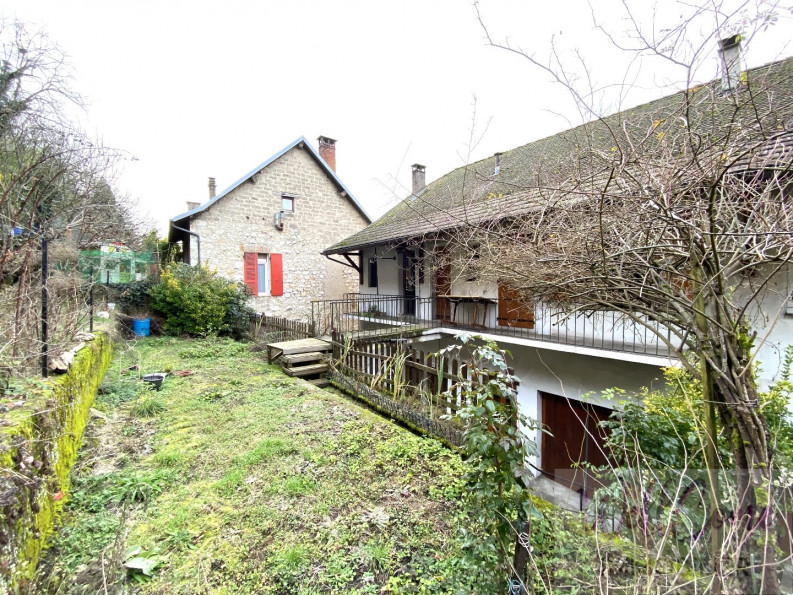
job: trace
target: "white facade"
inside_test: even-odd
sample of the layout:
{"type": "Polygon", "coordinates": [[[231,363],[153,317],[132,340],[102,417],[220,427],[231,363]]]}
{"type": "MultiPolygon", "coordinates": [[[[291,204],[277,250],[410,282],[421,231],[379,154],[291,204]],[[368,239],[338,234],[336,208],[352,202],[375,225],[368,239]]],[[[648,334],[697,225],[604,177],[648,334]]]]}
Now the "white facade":
{"type": "MultiPolygon", "coordinates": [[[[580,314],[564,318],[542,304],[535,304],[534,328],[530,331],[515,331],[498,325],[496,304],[479,304],[474,318],[474,302],[459,302],[456,317],[461,322],[475,322],[483,327],[477,332],[493,337],[506,346],[519,344],[530,345],[549,352],[571,353],[571,342],[584,350],[577,353],[579,357],[618,361],[623,370],[613,370],[612,384],[584,383],[579,394],[616,386],[628,388],[622,380],[636,377],[632,369],[638,365],[667,366],[675,363],[666,356],[668,351],[657,335],[642,325],[638,325],[613,312],[600,312],[589,315],[580,314]]],[[[756,334],[758,385],[762,391],[779,378],[786,348],[793,343],[793,303],[790,292],[793,285],[793,266],[787,272],[779,275],[763,290],[756,309],[748,314],[756,334]]],[[[364,266],[364,281],[358,290],[386,309],[395,309],[384,314],[404,315],[404,302],[377,300],[376,296],[403,296],[403,285],[400,252],[380,246],[362,250],[364,266]],[[369,259],[377,257],[377,287],[369,287],[369,259]]],[[[432,320],[436,316],[435,291],[433,283],[434,264],[428,251],[423,279],[415,272],[416,295],[418,304],[415,315],[417,319],[432,320]]],[[[468,280],[452,269],[450,295],[472,296],[498,300],[497,284],[468,280]]],[[[460,330],[442,327],[434,332],[454,334],[460,330]]],[[[651,374],[640,373],[649,382],[651,374]]],[[[535,374],[530,366],[524,373],[535,374]]]]}

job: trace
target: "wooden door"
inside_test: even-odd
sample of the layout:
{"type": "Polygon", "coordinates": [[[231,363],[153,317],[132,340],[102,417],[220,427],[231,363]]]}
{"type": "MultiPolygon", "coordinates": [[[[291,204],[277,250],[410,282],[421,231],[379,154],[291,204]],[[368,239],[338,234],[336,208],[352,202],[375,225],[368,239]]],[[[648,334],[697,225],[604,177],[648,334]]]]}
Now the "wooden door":
{"type": "Polygon", "coordinates": [[[440,296],[449,295],[451,292],[451,263],[449,249],[445,247],[436,248],[434,268],[435,274],[434,289],[436,297],[435,312],[436,318],[445,321],[449,321],[451,316],[451,306],[449,300],[440,296]]]}
{"type": "Polygon", "coordinates": [[[517,291],[508,285],[503,283],[499,283],[498,288],[498,311],[497,318],[499,326],[513,327],[533,329],[535,325],[534,312],[534,304],[521,298],[517,291]]]}
{"type": "Polygon", "coordinates": [[[612,414],[609,409],[547,393],[540,393],[542,404],[542,422],[552,435],[544,433],[541,438],[542,471],[552,479],[574,491],[584,490],[589,498],[601,484],[590,473],[581,468],[574,467],[575,462],[587,462],[597,466],[605,465],[609,462],[603,451],[604,438],[603,431],[597,424],[612,414]]]}

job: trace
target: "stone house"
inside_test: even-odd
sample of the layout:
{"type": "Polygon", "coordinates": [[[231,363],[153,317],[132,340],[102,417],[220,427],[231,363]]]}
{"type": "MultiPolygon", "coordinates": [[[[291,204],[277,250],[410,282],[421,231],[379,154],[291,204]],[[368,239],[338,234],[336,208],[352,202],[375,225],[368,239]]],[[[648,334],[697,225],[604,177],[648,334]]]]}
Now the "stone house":
{"type": "Polygon", "coordinates": [[[209,180],[209,201],[203,204],[188,202],[189,210],[170,219],[169,242],[182,242],[184,262],[216,268],[222,276],[246,284],[251,294],[250,304],[257,312],[298,320],[311,318],[311,300],[339,298],[345,293],[356,290],[359,283],[358,272],[321,255],[322,249],[362,229],[372,221],[369,215],[336,174],[335,140],[320,136],[318,151],[302,135],[216,195],[214,177],[209,180]]]}

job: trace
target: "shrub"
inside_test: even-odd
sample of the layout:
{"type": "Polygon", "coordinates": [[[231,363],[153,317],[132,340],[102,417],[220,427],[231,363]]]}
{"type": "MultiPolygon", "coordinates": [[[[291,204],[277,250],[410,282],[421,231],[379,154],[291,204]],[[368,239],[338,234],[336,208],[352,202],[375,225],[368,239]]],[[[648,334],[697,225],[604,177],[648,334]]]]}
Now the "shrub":
{"type": "Polygon", "coordinates": [[[228,334],[240,339],[247,331],[254,311],[246,305],[247,291],[244,285],[227,280],[208,268],[181,263],[171,266],[162,273],[160,282],[149,291],[152,309],[167,317],[162,329],[167,333],[174,335],[206,336],[217,334],[228,334]]]}
{"type": "Polygon", "coordinates": [[[118,310],[123,313],[129,315],[136,315],[147,311],[149,307],[149,292],[155,284],[149,279],[126,283],[96,284],[94,290],[94,299],[99,301],[103,299],[108,302],[115,302],[118,310]]]}

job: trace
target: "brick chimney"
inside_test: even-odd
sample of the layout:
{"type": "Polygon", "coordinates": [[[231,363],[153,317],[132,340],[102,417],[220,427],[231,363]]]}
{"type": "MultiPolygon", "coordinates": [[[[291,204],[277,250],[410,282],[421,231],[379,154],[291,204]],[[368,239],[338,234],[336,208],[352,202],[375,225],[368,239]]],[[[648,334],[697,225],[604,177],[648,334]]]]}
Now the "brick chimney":
{"type": "Polygon", "coordinates": [[[336,150],[335,146],[336,140],[325,136],[318,137],[319,145],[319,154],[328,165],[335,173],[336,170],[336,150]]]}
{"type": "Polygon", "coordinates": [[[412,164],[412,192],[415,196],[424,189],[426,185],[425,180],[425,166],[420,164],[412,164]]]}
{"type": "Polygon", "coordinates": [[[216,185],[215,178],[213,177],[209,177],[208,181],[209,195],[209,200],[213,199],[216,195],[216,185]]]}

